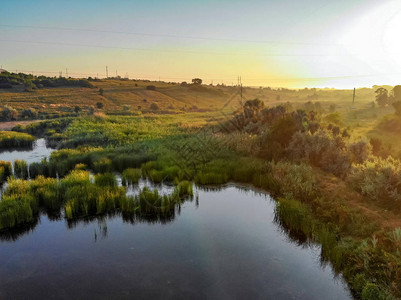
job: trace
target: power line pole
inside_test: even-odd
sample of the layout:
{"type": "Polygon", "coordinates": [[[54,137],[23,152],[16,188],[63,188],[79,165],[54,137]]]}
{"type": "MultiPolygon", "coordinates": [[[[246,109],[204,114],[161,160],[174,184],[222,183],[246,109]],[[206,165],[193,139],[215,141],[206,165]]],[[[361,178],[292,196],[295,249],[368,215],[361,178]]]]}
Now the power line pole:
{"type": "Polygon", "coordinates": [[[242,79],[240,75],[239,80],[240,92],[241,102],[241,106],[243,102],[243,94],[242,79]]]}
{"type": "Polygon", "coordinates": [[[106,66],[106,78],[108,78],[108,66],[106,66]]]}
{"type": "Polygon", "coordinates": [[[66,78],[68,78],[68,68],[66,68],[66,78]]]}
{"type": "Polygon", "coordinates": [[[355,100],[355,96],[356,90],[354,87],[353,94],[353,105],[354,107],[355,100]]]}

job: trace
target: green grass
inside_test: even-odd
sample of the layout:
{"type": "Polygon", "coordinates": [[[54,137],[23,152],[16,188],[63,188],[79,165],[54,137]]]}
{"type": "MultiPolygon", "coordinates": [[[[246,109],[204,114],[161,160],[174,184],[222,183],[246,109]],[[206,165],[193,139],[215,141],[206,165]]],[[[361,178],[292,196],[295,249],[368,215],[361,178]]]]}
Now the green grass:
{"type": "MultiPolygon", "coordinates": [[[[308,242],[321,244],[321,262],[331,264],[337,273],[342,273],[357,297],[375,295],[373,284],[385,292],[392,289],[395,295],[401,282],[400,259],[397,251],[401,246],[384,228],[378,228],[364,211],[353,207],[354,203],[347,203],[351,196],[345,194],[353,192],[350,186],[337,184],[345,193],[335,198],[321,186],[335,185],[321,165],[311,166],[308,155],[292,158],[284,148],[290,137],[282,138],[280,126],[274,128],[274,134],[268,131],[270,127],[265,124],[252,123],[249,127],[267,130],[256,134],[246,131],[233,136],[206,130],[204,138],[197,130],[207,123],[208,118],[214,117],[212,113],[193,113],[174,115],[144,115],[119,117],[99,116],[77,118],[70,123],[63,135],[63,147],[73,147],[53,152],[50,159],[30,166],[31,177],[44,187],[43,191],[30,185],[26,197],[18,192],[9,193],[10,216],[3,212],[5,224],[21,224],[25,218],[29,223],[35,219],[35,202],[39,207],[62,208],[68,220],[119,211],[128,219],[154,221],[170,220],[184,200],[193,196],[193,183],[200,185],[220,185],[232,181],[250,184],[265,189],[279,198],[276,210],[276,220],[290,236],[299,243],[308,242]],[[119,188],[115,186],[115,179],[111,172],[121,172],[124,184],[136,183],[142,175],[156,183],[166,181],[175,183],[176,187],[172,195],[161,195],[155,190],[143,189],[138,196],[125,197],[125,187],[119,188]],[[60,176],[60,181],[45,181],[40,175],[55,177],[56,171],[60,176]],[[89,172],[82,169],[95,171],[95,182],[90,181],[89,172]],[[270,148],[281,148],[275,152],[270,148]],[[53,204],[49,199],[57,199],[53,204]],[[86,167],[76,168],[78,164],[86,167]],[[272,151],[270,156],[264,155],[272,151]],[[395,270],[391,274],[388,269],[395,270]]],[[[320,126],[326,126],[330,120],[350,127],[353,137],[378,121],[374,108],[368,108],[366,102],[355,110],[348,109],[345,102],[337,106],[340,113],[325,118],[325,113],[317,117],[320,126]]],[[[334,137],[318,145],[324,148],[333,141],[334,137]]],[[[334,162],[330,155],[324,163],[329,166],[334,162]]],[[[322,104],[323,110],[330,103],[326,102],[322,104]]],[[[298,95],[307,95],[307,91],[301,91],[298,95]]],[[[341,142],[348,144],[348,140],[341,138],[341,142]]],[[[112,92],[105,90],[106,95],[112,92]]],[[[305,106],[300,102],[299,107],[305,106]]]]}
{"type": "Polygon", "coordinates": [[[15,132],[11,131],[0,131],[0,148],[21,148],[32,147],[35,140],[35,137],[32,136],[26,133],[15,132]]]}
{"type": "Polygon", "coordinates": [[[15,160],[14,163],[14,175],[16,178],[27,179],[28,177],[28,166],[25,160],[15,160]]]}
{"type": "Polygon", "coordinates": [[[125,169],[122,173],[122,184],[125,185],[134,184],[138,183],[138,182],[142,175],[141,169],[127,168],[129,169],[125,169]]]}

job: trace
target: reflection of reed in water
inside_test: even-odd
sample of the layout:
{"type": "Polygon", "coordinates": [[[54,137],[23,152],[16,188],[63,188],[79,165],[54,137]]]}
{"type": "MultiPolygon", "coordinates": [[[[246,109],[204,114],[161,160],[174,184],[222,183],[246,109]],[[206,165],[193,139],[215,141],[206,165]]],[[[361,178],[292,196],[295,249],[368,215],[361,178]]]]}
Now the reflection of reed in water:
{"type": "Polygon", "coordinates": [[[24,235],[33,232],[39,221],[39,219],[35,219],[32,223],[26,224],[9,229],[5,230],[0,230],[0,241],[3,242],[14,242],[24,235]]]}

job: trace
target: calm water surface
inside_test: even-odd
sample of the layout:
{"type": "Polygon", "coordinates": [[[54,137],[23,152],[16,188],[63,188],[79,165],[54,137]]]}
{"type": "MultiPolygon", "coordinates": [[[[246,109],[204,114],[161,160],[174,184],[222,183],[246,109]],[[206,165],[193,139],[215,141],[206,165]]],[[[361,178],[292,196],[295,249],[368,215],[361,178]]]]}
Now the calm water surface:
{"type": "Polygon", "coordinates": [[[0,152],[0,160],[13,162],[17,159],[20,160],[24,160],[28,163],[39,162],[44,158],[49,157],[53,149],[47,147],[44,138],[36,140],[32,149],[20,150],[22,149],[16,149],[8,150],[0,152]]]}
{"type": "Polygon", "coordinates": [[[197,190],[198,200],[184,203],[174,219],[166,223],[138,222],[134,224],[122,220],[121,216],[110,216],[103,219],[77,223],[70,227],[65,220],[50,221],[45,215],[34,229],[10,240],[3,235],[0,241],[0,299],[41,299],[140,298],[245,299],[350,299],[349,291],[340,278],[335,278],[330,267],[322,267],[320,263],[320,248],[316,246],[299,246],[289,238],[274,221],[274,202],[264,195],[232,186],[219,190],[211,191],[197,190]]]}

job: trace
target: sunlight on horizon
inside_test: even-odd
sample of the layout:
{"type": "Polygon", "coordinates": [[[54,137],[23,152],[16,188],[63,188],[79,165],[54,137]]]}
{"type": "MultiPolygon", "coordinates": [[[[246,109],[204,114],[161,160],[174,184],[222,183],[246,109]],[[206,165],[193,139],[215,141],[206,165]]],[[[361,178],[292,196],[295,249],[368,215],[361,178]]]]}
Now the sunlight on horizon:
{"type": "MultiPolygon", "coordinates": [[[[162,3],[157,7],[147,4],[136,5],[122,1],[110,10],[101,0],[98,11],[87,16],[85,12],[93,11],[89,4],[83,4],[80,12],[69,19],[59,12],[64,7],[44,0],[49,10],[41,13],[28,1],[26,11],[19,11],[19,4],[9,1],[4,2],[5,8],[0,12],[1,54],[0,64],[7,70],[58,76],[62,72],[77,77],[106,77],[105,66],[109,67],[109,76],[116,76],[180,82],[196,77],[202,77],[205,83],[235,84],[239,75],[245,85],[299,88],[308,87],[325,87],[348,88],[388,84],[394,85],[401,82],[401,41],[396,38],[401,25],[401,4],[397,1],[351,1],[347,3],[320,3],[313,0],[306,5],[291,2],[275,3],[254,1],[260,8],[257,12],[244,4],[213,3],[213,11],[201,4],[189,2],[185,5],[179,5],[173,1],[169,5],[162,3]],[[103,16],[119,14],[119,18],[112,22],[103,16]],[[170,16],[174,10],[179,16],[172,20],[170,16]],[[7,14],[8,10],[14,10],[14,18],[7,14]],[[152,8],[152,17],[146,14],[152,8]]],[[[72,11],[80,7],[76,2],[64,8],[72,11]]]]}

